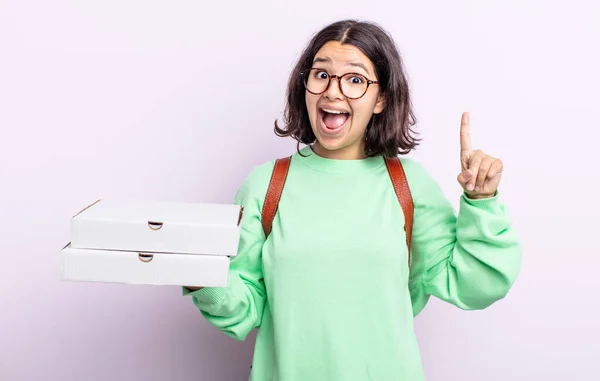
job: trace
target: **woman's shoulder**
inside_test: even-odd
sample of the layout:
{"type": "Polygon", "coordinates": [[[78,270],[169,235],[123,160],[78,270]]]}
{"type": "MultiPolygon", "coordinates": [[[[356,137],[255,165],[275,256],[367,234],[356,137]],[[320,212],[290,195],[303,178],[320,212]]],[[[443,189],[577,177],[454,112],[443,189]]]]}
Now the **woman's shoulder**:
{"type": "Polygon", "coordinates": [[[257,199],[261,199],[265,197],[271,178],[275,164],[277,159],[272,159],[254,165],[246,175],[242,182],[236,195],[236,199],[242,198],[247,199],[252,198],[257,199]]]}
{"type": "Polygon", "coordinates": [[[408,179],[414,181],[418,181],[426,177],[430,177],[430,172],[422,162],[417,159],[412,157],[400,156],[399,158],[407,178],[408,179]]]}
{"type": "Polygon", "coordinates": [[[281,156],[269,160],[260,162],[252,167],[246,176],[244,182],[248,187],[259,188],[259,191],[266,190],[270,181],[277,161],[280,160],[290,159],[289,164],[290,168],[292,167],[300,154],[300,152],[296,152],[281,156]]]}
{"type": "Polygon", "coordinates": [[[427,165],[415,158],[401,156],[400,160],[402,164],[409,187],[416,194],[428,194],[435,193],[440,191],[440,185],[436,179],[433,176],[431,172],[427,167],[427,165]]]}

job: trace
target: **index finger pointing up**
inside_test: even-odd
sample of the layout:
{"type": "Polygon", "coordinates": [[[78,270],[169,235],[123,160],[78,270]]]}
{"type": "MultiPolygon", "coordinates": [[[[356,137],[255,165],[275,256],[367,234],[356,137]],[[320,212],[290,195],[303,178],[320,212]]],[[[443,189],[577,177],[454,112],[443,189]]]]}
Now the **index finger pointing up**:
{"type": "Polygon", "coordinates": [[[461,119],[460,136],[460,145],[461,153],[467,153],[471,151],[470,125],[469,124],[469,116],[468,112],[464,112],[461,119]]]}

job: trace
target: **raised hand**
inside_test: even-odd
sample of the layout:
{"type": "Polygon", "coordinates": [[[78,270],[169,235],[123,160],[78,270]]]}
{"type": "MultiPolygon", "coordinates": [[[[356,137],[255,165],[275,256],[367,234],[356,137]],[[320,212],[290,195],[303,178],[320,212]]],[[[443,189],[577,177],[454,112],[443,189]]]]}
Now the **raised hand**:
{"type": "Polygon", "coordinates": [[[471,144],[469,118],[469,114],[466,112],[462,114],[460,133],[460,148],[461,172],[457,178],[458,182],[462,186],[468,197],[476,199],[493,197],[496,193],[501,177],[503,169],[503,164],[501,160],[486,154],[481,150],[472,150],[471,144]]]}

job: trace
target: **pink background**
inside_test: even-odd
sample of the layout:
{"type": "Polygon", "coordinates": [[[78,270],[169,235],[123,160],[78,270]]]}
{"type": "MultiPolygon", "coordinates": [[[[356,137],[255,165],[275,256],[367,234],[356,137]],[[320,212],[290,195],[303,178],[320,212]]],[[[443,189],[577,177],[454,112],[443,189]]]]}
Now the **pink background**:
{"type": "Polygon", "coordinates": [[[558,2],[476,1],[396,2],[329,1],[229,3],[120,1],[84,2],[0,1],[0,381],[157,380],[246,380],[255,336],[242,343],[231,340],[207,323],[178,287],[141,286],[61,282],[60,250],[69,240],[69,219],[83,207],[100,197],[121,196],[196,202],[231,202],[239,184],[254,165],[294,151],[294,141],[277,139],[272,132],[273,120],[281,115],[288,73],[311,33],[334,19],[350,16],[377,20],[394,35],[407,63],[424,145],[412,156],[424,162],[456,205],[460,190],[455,178],[459,171],[458,132],[461,111],[471,111],[473,144],[504,160],[506,169],[500,192],[519,228],[525,247],[522,274],[507,299],[482,312],[465,312],[434,300],[416,320],[428,381],[570,380],[596,380],[599,369],[600,314],[596,295],[600,288],[599,202],[595,201],[600,179],[598,168],[600,61],[597,46],[599,5],[592,2],[570,2],[567,8],[558,2]]]}

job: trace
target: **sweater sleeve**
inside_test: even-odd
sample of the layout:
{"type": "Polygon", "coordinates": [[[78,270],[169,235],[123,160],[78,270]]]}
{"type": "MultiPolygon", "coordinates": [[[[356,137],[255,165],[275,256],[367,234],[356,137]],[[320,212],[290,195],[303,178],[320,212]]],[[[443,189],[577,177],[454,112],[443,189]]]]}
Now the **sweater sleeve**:
{"type": "Polygon", "coordinates": [[[444,196],[440,187],[422,166],[412,159],[403,159],[403,163],[415,206],[411,250],[411,264],[409,284],[415,317],[426,304],[431,295],[465,310],[484,309],[506,296],[515,281],[521,267],[521,247],[514,227],[504,205],[500,202],[498,194],[491,198],[477,200],[468,198],[464,193],[460,196],[458,214],[444,196]]]}
{"type": "Polygon", "coordinates": [[[240,228],[240,238],[238,252],[236,256],[231,257],[228,286],[223,288],[219,287],[208,287],[193,291],[183,287],[183,295],[192,296],[193,302],[207,320],[227,335],[239,341],[243,341],[252,330],[260,326],[266,298],[266,294],[262,270],[262,248],[265,238],[261,221],[261,209],[267,186],[262,178],[266,176],[269,166],[264,166],[259,170],[255,169],[246,179],[235,196],[234,203],[244,208],[243,216],[240,228]]]}

